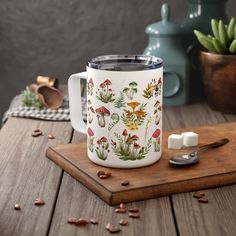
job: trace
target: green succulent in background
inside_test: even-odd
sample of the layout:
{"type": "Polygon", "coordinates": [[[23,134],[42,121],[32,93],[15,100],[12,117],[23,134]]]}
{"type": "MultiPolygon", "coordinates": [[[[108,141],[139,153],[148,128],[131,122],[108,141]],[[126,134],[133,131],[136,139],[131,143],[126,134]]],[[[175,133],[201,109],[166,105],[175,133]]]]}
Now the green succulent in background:
{"type": "Polygon", "coordinates": [[[205,48],[211,52],[221,54],[236,54],[236,22],[234,18],[231,18],[231,19],[228,25],[225,25],[223,21],[221,20],[217,21],[216,19],[212,19],[211,22],[211,26],[213,34],[214,35],[206,35],[198,30],[194,30],[194,34],[195,34],[200,44],[205,47],[205,48]]]}
{"type": "Polygon", "coordinates": [[[31,106],[35,107],[39,109],[42,109],[44,106],[38,99],[36,95],[31,91],[30,90],[28,86],[25,88],[26,89],[22,91],[22,95],[23,97],[22,101],[25,106],[31,106]]]}

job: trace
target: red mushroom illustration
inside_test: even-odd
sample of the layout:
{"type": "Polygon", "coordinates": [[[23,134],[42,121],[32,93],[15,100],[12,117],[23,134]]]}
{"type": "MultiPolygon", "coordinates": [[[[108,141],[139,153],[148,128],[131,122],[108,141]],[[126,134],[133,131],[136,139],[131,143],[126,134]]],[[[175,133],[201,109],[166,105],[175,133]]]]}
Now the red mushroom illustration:
{"type": "Polygon", "coordinates": [[[110,80],[109,81],[108,79],[103,82],[106,86],[108,86],[112,84],[110,80]]]}
{"type": "Polygon", "coordinates": [[[122,133],[123,136],[127,136],[127,134],[128,134],[126,129],[124,129],[122,133]]]}
{"type": "Polygon", "coordinates": [[[154,146],[154,150],[155,152],[159,152],[160,150],[160,138],[161,130],[160,129],[156,129],[154,133],[153,132],[152,137],[154,140],[153,142],[154,146]]]}
{"type": "Polygon", "coordinates": [[[103,106],[96,109],[96,110],[98,121],[99,126],[101,127],[105,127],[105,116],[110,116],[110,111],[106,108],[103,106]]]}
{"type": "Polygon", "coordinates": [[[93,93],[93,89],[94,85],[93,80],[91,77],[90,79],[87,86],[87,91],[88,95],[92,95],[93,93]]]}
{"type": "Polygon", "coordinates": [[[107,79],[108,80],[106,80],[99,85],[99,88],[97,92],[96,93],[97,95],[96,96],[98,100],[100,100],[105,103],[112,102],[116,99],[113,98],[114,94],[113,91],[110,87],[112,83],[111,82],[111,81],[107,79]]]}
{"type": "Polygon", "coordinates": [[[97,146],[95,150],[97,155],[99,159],[104,160],[106,160],[109,152],[110,152],[109,148],[109,144],[107,138],[103,136],[103,137],[98,140],[97,141],[98,146],[97,146]]]}
{"type": "Polygon", "coordinates": [[[103,89],[106,87],[106,84],[104,83],[102,83],[98,86],[103,89]]]}
{"type": "Polygon", "coordinates": [[[87,144],[89,148],[89,149],[92,153],[94,149],[94,142],[93,144],[94,138],[94,133],[90,127],[89,126],[87,133],[88,133],[88,137],[87,144]]]}
{"type": "Polygon", "coordinates": [[[142,146],[136,142],[140,139],[139,138],[138,136],[134,134],[128,133],[126,129],[124,129],[120,136],[118,133],[115,133],[115,137],[117,138],[117,141],[113,140],[111,140],[111,146],[114,152],[119,158],[121,160],[127,161],[128,160],[140,160],[144,158],[148,153],[151,147],[152,142],[152,138],[149,139],[145,146],[142,146]]]}

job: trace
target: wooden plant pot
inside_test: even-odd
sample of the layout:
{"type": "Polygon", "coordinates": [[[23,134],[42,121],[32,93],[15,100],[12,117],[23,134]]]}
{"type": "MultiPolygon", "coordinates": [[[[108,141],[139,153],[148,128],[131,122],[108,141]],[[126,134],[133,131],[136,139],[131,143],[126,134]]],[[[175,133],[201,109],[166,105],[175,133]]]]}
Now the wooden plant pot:
{"type": "Polygon", "coordinates": [[[202,51],[200,54],[200,60],[201,64],[202,76],[207,101],[210,107],[214,110],[219,111],[225,113],[232,114],[236,113],[236,55],[221,55],[202,51]]]}

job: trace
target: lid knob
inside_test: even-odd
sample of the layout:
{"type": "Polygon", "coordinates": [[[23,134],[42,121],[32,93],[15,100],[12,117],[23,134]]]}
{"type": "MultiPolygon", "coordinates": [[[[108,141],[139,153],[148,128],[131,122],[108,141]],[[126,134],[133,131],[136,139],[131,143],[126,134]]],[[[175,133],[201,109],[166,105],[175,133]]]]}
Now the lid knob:
{"type": "Polygon", "coordinates": [[[167,3],[163,3],[165,4],[162,4],[161,11],[161,16],[163,21],[169,21],[170,17],[170,8],[168,4],[167,3]]]}

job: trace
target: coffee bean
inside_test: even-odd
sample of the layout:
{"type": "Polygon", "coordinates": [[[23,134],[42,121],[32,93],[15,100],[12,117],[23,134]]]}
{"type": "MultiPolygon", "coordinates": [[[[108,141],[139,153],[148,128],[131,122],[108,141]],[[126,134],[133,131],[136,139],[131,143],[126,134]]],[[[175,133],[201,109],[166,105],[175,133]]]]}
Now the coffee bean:
{"type": "Polygon", "coordinates": [[[34,203],[36,206],[40,206],[45,205],[45,203],[42,199],[38,198],[36,198],[34,202],[34,203]]]}
{"type": "Polygon", "coordinates": [[[76,224],[76,221],[79,220],[75,217],[70,217],[67,222],[70,224],[76,224]]]}
{"type": "Polygon", "coordinates": [[[106,226],[106,229],[111,233],[117,233],[121,231],[119,227],[111,224],[109,222],[106,226]]]}
{"type": "Polygon", "coordinates": [[[126,186],[130,184],[131,183],[127,180],[125,180],[122,182],[121,183],[122,186],[126,186]]]}
{"type": "Polygon", "coordinates": [[[48,139],[55,139],[55,137],[53,135],[49,134],[48,135],[48,139]]]}
{"type": "Polygon", "coordinates": [[[100,177],[101,175],[105,175],[105,171],[100,170],[97,172],[97,176],[100,177]]]}
{"type": "Polygon", "coordinates": [[[124,209],[126,208],[124,204],[122,203],[120,203],[119,208],[124,209]]]}
{"type": "Polygon", "coordinates": [[[88,224],[90,222],[85,219],[81,218],[80,218],[74,223],[79,226],[81,226],[79,225],[84,226],[88,224]]]}
{"type": "Polygon", "coordinates": [[[34,132],[41,132],[41,130],[39,129],[35,129],[34,132]]]}
{"type": "Polygon", "coordinates": [[[114,210],[116,211],[114,212],[119,213],[126,213],[126,209],[124,208],[118,208],[114,210]]]}
{"type": "Polygon", "coordinates": [[[113,233],[117,233],[121,231],[119,227],[117,226],[112,226],[109,228],[109,232],[113,233]]]}
{"type": "Polygon", "coordinates": [[[129,209],[129,212],[135,213],[139,212],[139,209],[135,208],[131,208],[133,209],[129,209]]]}
{"type": "Polygon", "coordinates": [[[197,198],[201,198],[205,196],[205,193],[201,191],[198,191],[194,193],[193,197],[197,198]]]}
{"type": "Polygon", "coordinates": [[[15,210],[21,210],[21,206],[19,204],[15,204],[14,207],[15,210]]]}
{"type": "Polygon", "coordinates": [[[135,213],[136,212],[131,212],[130,214],[129,212],[129,217],[134,218],[140,218],[140,216],[139,212],[135,213]]]}
{"type": "Polygon", "coordinates": [[[38,137],[42,135],[42,132],[38,129],[34,131],[33,130],[32,137],[38,137]]]}
{"type": "Polygon", "coordinates": [[[108,231],[111,226],[111,223],[108,223],[105,228],[106,228],[108,231]]]}
{"type": "Polygon", "coordinates": [[[208,203],[208,199],[206,198],[200,198],[199,197],[198,202],[202,203],[206,203],[204,204],[208,203]]]}
{"type": "Polygon", "coordinates": [[[119,223],[120,223],[120,225],[124,226],[128,224],[128,221],[125,219],[121,219],[119,223]]]}
{"type": "Polygon", "coordinates": [[[101,179],[105,179],[109,178],[109,175],[108,177],[105,173],[104,175],[100,175],[99,178],[101,179]]]}
{"type": "Polygon", "coordinates": [[[111,177],[112,173],[110,172],[108,172],[106,173],[107,177],[111,177]]]}
{"type": "Polygon", "coordinates": [[[104,171],[101,170],[97,172],[97,176],[101,179],[106,179],[110,177],[112,175],[111,172],[107,172],[107,173],[104,171]]]}
{"type": "Polygon", "coordinates": [[[94,219],[90,219],[90,222],[93,224],[98,224],[98,221],[94,219]]]}

